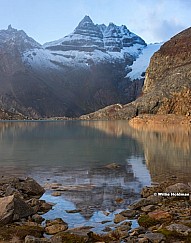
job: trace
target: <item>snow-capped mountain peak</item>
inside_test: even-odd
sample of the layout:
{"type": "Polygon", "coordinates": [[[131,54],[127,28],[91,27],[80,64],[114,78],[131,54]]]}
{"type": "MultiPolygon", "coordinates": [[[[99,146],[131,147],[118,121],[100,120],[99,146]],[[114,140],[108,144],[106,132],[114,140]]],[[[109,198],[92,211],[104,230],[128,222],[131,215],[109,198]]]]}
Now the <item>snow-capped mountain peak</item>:
{"type": "Polygon", "coordinates": [[[118,26],[111,22],[108,26],[94,24],[89,16],[85,16],[72,33],[58,40],[46,44],[42,46],[26,34],[24,31],[15,29],[9,25],[7,30],[0,30],[0,53],[1,57],[0,64],[0,101],[6,109],[12,108],[27,115],[34,117],[61,116],[78,116],[85,113],[89,113],[108,105],[116,103],[127,103],[133,100],[139,95],[143,81],[143,77],[139,80],[133,81],[129,72],[134,78],[134,68],[137,64],[140,70],[145,71],[146,67],[140,66],[144,61],[145,50],[147,45],[140,37],[130,31],[125,25],[118,26]],[[142,57],[141,62],[135,61],[142,57]]]}
{"type": "Polygon", "coordinates": [[[89,52],[93,52],[96,50],[102,51],[104,53],[110,52],[108,53],[114,57],[112,58],[116,58],[128,59],[128,63],[129,63],[136,59],[140,52],[146,45],[143,39],[128,30],[126,25],[118,26],[113,23],[111,23],[107,26],[103,24],[99,25],[93,23],[93,22],[89,16],[85,16],[80,22],[73,32],[65,37],[53,42],[47,43],[43,46],[47,49],[57,51],[76,51],[83,52],[81,51],[89,52]],[[129,58],[131,56],[132,60],[129,62],[129,58]]]}
{"type": "Polygon", "coordinates": [[[80,22],[77,27],[78,28],[84,27],[88,27],[90,24],[90,26],[95,24],[93,23],[92,19],[88,16],[86,15],[80,22]]]}
{"type": "Polygon", "coordinates": [[[74,31],[73,33],[76,34],[87,36],[98,38],[103,38],[102,32],[101,31],[97,25],[95,25],[89,16],[85,16],[82,20],[78,25],[74,31]]]}
{"type": "Polygon", "coordinates": [[[32,49],[37,48],[41,48],[41,45],[32,38],[27,35],[23,30],[18,30],[9,25],[7,30],[0,30],[0,47],[5,48],[8,46],[15,46],[18,48],[19,52],[23,52],[32,49]]]}

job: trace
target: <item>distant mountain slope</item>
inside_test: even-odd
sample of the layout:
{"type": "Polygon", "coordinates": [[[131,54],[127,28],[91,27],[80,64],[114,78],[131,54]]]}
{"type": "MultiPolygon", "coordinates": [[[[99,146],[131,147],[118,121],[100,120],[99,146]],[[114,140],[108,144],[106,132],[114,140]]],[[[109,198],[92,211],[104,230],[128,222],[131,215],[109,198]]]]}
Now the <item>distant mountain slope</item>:
{"type": "MultiPolygon", "coordinates": [[[[140,114],[173,114],[191,116],[191,41],[190,43],[191,35],[191,29],[190,27],[172,38],[161,46],[161,47],[152,57],[148,68],[146,72],[146,77],[143,89],[143,95],[131,103],[123,106],[119,105],[110,106],[89,115],[81,117],[83,119],[128,119],[136,116],[140,114]]],[[[135,61],[134,65],[136,65],[135,61]]]]}
{"type": "MultiPolygon", "coordinates": [[[[117,26],[111,23],[107,26],[94,24],[90,17],[85,16],[73,32],[69,35],[59,40],[47,43],[42,46],[30,37],[28,37],[24,31],[14,29],[10,26],[5,30],[0,30],[0,107],[12,112],[18,112],[33,118],[60,116],[76,117],[88,113],[95,111],[110,104],[119,103],[125,104],[134,100],[139,96],[143,83],[144,77],[133,79],[127,74],[131,72],[131,66],[139,57],[146,50],[147,46],[143,39],[131,32],[124,26],[117,26]]],[[[144,72],[146,67],[144,63],[142,72],[144,72]]]]}
{"type": "Polygon", "coordinates": [[[0,109],[0,120],[25,120],[28,119],[21,114],[18,114],[17,112],[17,114],[6,111],[2,109],[0,109]]]}

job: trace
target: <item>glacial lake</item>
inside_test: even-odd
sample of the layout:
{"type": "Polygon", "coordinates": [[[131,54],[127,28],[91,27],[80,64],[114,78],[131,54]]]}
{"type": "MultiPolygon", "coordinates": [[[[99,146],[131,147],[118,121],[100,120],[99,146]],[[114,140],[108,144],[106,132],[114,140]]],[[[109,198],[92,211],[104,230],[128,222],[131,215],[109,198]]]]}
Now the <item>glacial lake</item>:
{"type": "MultiPolygon", "coordinates": [[[[127,121],[30,121],[0,122],[0,176],[4,176],[13,175],[22,177],[27,176],[32,177],[42,185],[48,188],[53,183],[57,183],[64,188],[58,197],[52,196],[52,191],[47,189],[42,198],[50,202],[55,203],[53,210],[49,211],[44,217],[49,220],[60,216],[68,223],[70,228],[85,226],[92,226],[94,232],[99,232],[107,226],[112,226],[113,222],[114,214],[126,209],[128,205],[140,197],[140,192],[143,186],[149,185],[153,182],[160,182],[171,176],[176,176],[181,181],[190,182],[191,166],[191,131],[189,127],[179,127],[154,126],[150,127],[144,126],[137,126],[131,127],[127,121]],[[73,210],[78,209],[79,213],[67,213],[67,210],[73,210]],[[109,168],[111,163],[115,163],[117,168],[109,168]]],[[[136,221],[133,221],[133,226],[136,227],[136,221]]]]}

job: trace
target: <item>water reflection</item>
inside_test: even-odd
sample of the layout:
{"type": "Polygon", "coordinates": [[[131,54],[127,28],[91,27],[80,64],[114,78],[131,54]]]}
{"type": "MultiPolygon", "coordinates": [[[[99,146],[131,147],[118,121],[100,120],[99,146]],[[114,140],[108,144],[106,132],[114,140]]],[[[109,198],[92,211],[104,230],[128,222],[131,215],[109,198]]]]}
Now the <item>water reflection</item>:
{"type": "MultiPolygon", "coordinates": [[[[77,208],[81,210],[79,217],[78,224],[89,224],[91,220],[101,221],[103,217],[103,211],[116,212],[122,209],[139,197],[139,193],[142,187],[150,184],[151,180],[155,181],[164,179],[169,174],[177,175],[178,177],[188,181],[190,177],[191,169],[191,132],[189,127],[180,127],[138,126],[130,127],[127,121],[67,121],[63,122],[4,122],[0,123],[0,175],[12,174],[19,175],[28,175],[33,177],[42,184],[55,182],[60,183],[65,187],[60,198],[51,197],[49,191],[45,196],[52,200],[65,202],[58,205],[53,212],[58,212],[57,217],[61,215],[69,220],[73,218],[63,210],[77,208]],[[116,162],[119,166],[117,169],[106,168],[106,165],[116,162]],[[95,218],[98,214],[100,218],[95,218]]],[[[51,217],[51,211],[47,217],[51,217]]]]}
{"type": "MultiPolygon", "coordinates": [[[[145,164],[142,147],[135,139],[128,135],[123,133],[123,127],[121,123],[104,123],[96,122],[84,124],[80,121],[73,122],[19,122],[1,123],[0,134],[0,153],[1,175],[11,174],[31,176],[42,184],[57,182],[62,184],[65,188],[62,192],[59,202],[68,202],[65,207],[62,203],[62,208],[59,204],[55,206],[54,215],[57,211],[59,216],[66,217],[70,224],[73,217],[65,212],[68,206],[81,209],[79,220],[83,218],[83,222],[89,224],[93,219],[100,222],[103,217],[103,211],[107,211],[111,214],[116,212],[125,208],[139,197],[139,192],[144,185],[150,184],[150,176],[145,164]],[[114,169],[104,167],[111,163],[115,163],[120,166],[114,169]],[[101,126],[103,130],[99,129],[101,126]]],[[[44,197],[53,200],[59,199],[49,196],[51,192],[47,192],[44,197]]],[[[51,217],[51,211],[46,217],[51,217]]],[[[82,224],[82,221],[78,222],[78,224],[82,224]]]]}
{"type": "Polygon", "coordinates": [[[124,121],[117,121],[106,123],[108,122],[99,121],[97,122],[82,122],[82,125],[88,126],[92,128],[100,130],[110,135],[114,135],[117,137],[124,136],[128,136],[136,140],[143,149],[146,163],[153,181],[160,181],[164,180],[168,176],[175,175],[181,180],[190,181],[191,165],[191,127],[187,125],[182,125],[178,126],[157,124],[132,124],[129,126],[128,122],[124,121]]]}
{"type": "Polygon", "coordinates": [[[171,174],[188,179],[191,169],[191,130],[189,126],[166,126],[159,124],[148,125],[134,124],[130,126],[127,121],[79,121],[71,122],[66,121],[62,122],[0,122],[0,160],[2,172],[7,168],[10,171],[25,173],[32,171],[34,167],[43,171],[45,167],[52,168],[60,167],[95,168],[110,163],[115,162],[123,165],[127,162],[132,163],[131,157],[142,158],[143,164],[145,160],[153,180],[160,180],[156,177],[160,174],[161,177],[171,174]]]}
{"type": "Polygon", "coordinates": [[[139,181],[137,177],[135,177],[131,165],[127,164],[114,169],[104,167],[96,168],[92,168],[88,170],[80,170],[60,171],[55,171],[54,176],[48,182],[48,183],[58,182],[65,186],[61,187],[60,190],[65,199],[72,202],[76,208],[81,210],[81,215],[83,215],[85,219],[90,219],[95,211],[99,210],[112,212],[118,209],[122,209],[140,197],[139,193],[143,183],[139,181]]]}
{"type": "Polygon", "coordinates": [[[144,149],[144,153],[146,162],[151,175],[152,180],[157,181],[161,181],[165,178],[170,175],[175,175],[181,180],[186,181],[190,181],[191,165],[191,127],[184,125],[176,126],[170,125],[152,124],[147,126],[139,124],[132,124],[133,128],[137,131],[132,136],[139,141],[142,145],[144,149]]]}
{"type": "MultiPolygon", "coordinates": [[[[124,209],[130,204],[140,197],[140,191],[143,185],[147,185],[150,183],[148,171],[146,170],[147,181],[139,181],[140,178],[135,176],[132,166],[128,162],[127,164],[114,169],[103,166],[99,168],[91,168],[87,170],[81,169],[75,169],[67,171],[68,170],[63,171],[59,169],[55,170],[53,176],[49,177],[46,186],[50,185],[53,183],[59,183],[65,186],[60,186],[59,192],[61,192],[60,199],[50,196],[51,192],[47,191],[46,195],[43,198],[56,204],[54,211],[49,212],[44,216],[49,219],[55,218],[55,213],[61,217],[67,222],[69,223],[69,227],[78,227],[86,225],[96,227],[93,231],[103,230],[106,225],[110,225],[114,219],[114,215],[124,209]],[[69,215],[66,210],[76,209],[80,210],[80,213],[69,215]],[[101,224],[102,221],[110,221],[107,223],[101,224]],[[107,215],[103,213],[107,211],[107,215]]],[[[140,168],[142,163],[141,158],[136,166],[140,168]]],[[[42,182],[43,173],[40,177],[42,182]]],[[[36,177],[37,181],[38,177],[36,177]]]]}
{"type": "Polygon", "coordinates": [[[120,136],[117,140],[115,134],[111,136],[88,126],[84,126],[79,122],[15,122],[5,123],[1,123],[0,135],[0,160],[1,166],[19,167],[26,170],[26,172],[31,170],[34,167],[48,168],[61,166],[62,167],[95,167],[114,162],[122,164],[126,163],[126,158],[132,155],[143,156],[143,152],[141,147],[135,140],[130,137],[124,137],[120,136]]]}

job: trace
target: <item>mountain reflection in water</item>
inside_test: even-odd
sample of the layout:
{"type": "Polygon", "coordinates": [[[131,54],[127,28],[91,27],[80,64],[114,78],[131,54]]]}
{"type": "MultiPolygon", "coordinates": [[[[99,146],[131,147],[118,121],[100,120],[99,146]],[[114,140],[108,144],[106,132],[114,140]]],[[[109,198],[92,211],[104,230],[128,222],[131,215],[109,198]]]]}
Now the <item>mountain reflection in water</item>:
{"type": "Polygon", "coordinates": [[[191,165],[191,126],[185,125],[165,125],[159,124],[137,125],[132,125],[136,132],[133,137],[142,144],[144,151],[145,160],[150,173],[152,181],[162,181],[166,178],[171,175],[175,176],[181,181],[188,182],[190,181],[191,165]]]}
{"type": "MultiPolygon", "coordinates": [[[[0,159],[2,174],[8,168],[7,172],[21,173],[28,173],[36,167],[36,171],[41,170],[47,171],[43,168],[48,167],[49,169],[58,167],[65,168],[77,167],[80,168],[96,168],[114,162],[121,164],[126,164],[126,161],[132,162],[131,158],[142,158],[142,162],[145,162],[149,170],[152,180],[159,180],[159,174],[161,177],[171,174],[187,180],[191,171],[191,132],[190,127],[182,126],[166,126],[157,124],[151,126],[133,124],[133,128],[129,126],[127,121],[77,121],[73,122],[67,121],[61,122],[0,122],[0,159]]],[[[139,170],[138,174],[141,174],[139,170]]]]}
{"type": "Polygon", "coordinates": [[[89,226],[91,220],[97,221],[106,220],[105,215],[100,216],[100,212],[108,211],[114,213],[118,210],[126,209],[128,204],[134,201],[140,196],[139,194],[142,187],[150,184],[151,180],[156,181],[164,180],[168,175],[175,175],[181,179],[186,181],[190,180],[191,164],[191,140],[189,128],[166,127],[130,126],[127,121],[67,121],[51,122],[42,121],[38,122],[4,122],[0,123],[0,162],[1,168],[0,175],[7,175],[12,174],[20,176],[31,176],[42,184],[60,183],[64,187],[59,198],[52,197],[50,190],[45,194],[44,198],[52,200],[58,203],[54,210],[47,214],[47,217],[55,217],[55,212],[60,215],[68,219],[71,226],[88,223],[89,226]],[[76,214],[71,217],[64,211],[67,209],[76,209],[81,209],[80,214],[76,214]],[[120,166],[117,168],[106,168],[107,164],[115,163],[120,166]],[[61,206],[59,202],[64,202],[61,206]],[[95,216],[96,211],[99,216],[95,216]],[[75,222],[71,222],[72,218],[75,222]]]}

